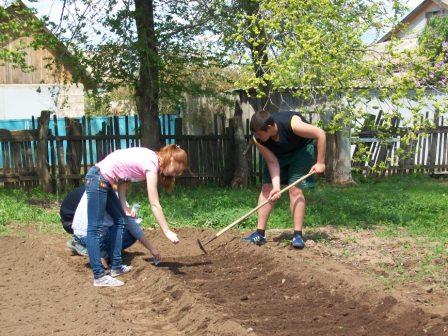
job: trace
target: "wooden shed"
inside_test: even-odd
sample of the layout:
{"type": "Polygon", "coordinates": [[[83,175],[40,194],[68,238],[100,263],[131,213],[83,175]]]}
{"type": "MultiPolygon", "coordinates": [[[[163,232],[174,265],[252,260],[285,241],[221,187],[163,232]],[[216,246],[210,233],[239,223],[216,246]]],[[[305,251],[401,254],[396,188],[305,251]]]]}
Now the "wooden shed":
{"type": "MultiPolygon", "coordinates": [[[[76,117],[84,115],[84,90],[89,87],[88,73],[76,61],[65,46],[46,28],[42,27],[37,36],[32,36],[26,32],[13,37],[0,46],[2,49],[15,50],[26,53],[25,59],[27,65],[32,67],[31,71],[25,71],[11,63],[0,63],[0,119],[24,119],[33,116],[39,116],[42,110],[54,111],[58,117],[76,117]],[[51,43],[37,47],[32,43],[39,34],[46,34],[51,43]]],[[[30,9],[19,1],[7,8],[10,20],[39,20],[30,9]]]]}

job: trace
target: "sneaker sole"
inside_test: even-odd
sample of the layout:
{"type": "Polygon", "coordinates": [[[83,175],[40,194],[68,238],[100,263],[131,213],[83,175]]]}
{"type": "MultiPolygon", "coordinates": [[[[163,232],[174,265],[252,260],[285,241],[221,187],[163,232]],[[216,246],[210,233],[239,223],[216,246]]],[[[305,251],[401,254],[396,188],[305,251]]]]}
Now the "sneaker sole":
{"type": "Polygon", "coordinates": [[[250,241],[251,240],[241,239],[247,243],[252,244],[257,246],[261,246],[267,243],[267,242],[258,243],[250,241]]]}
{"type": "Polygon", "coordinates": [[[78,254],[75,248],[72,244],[71,241],[67,241],[66,244],[66,245],[73,254],[78,254]]]}
{"type": "Polygon", "coordinates": [[[119,273],[112,273],[115,271],[111,270],[110,275],[111,276],[115,278],[116,277],[126,274],[131,272],[133,268],[131,267],[128,271],[119,273]]]}
{"type": "Polygon", "coordinates": [[[88,257],[88,253],[81,252],[77,250],[75,246],[70,242],[72,241],[68,241],[66,244],[66,246],[70,249],[73,254],[86,257],[87,255],[88,257]]]}
{"type": "Polygon", "coordinates": [[[94,282],[94,286],[97,287],[119,287],[124,285],[124,283],[122,284],[113,285],[109,284],[95,284],[94,282]]]}

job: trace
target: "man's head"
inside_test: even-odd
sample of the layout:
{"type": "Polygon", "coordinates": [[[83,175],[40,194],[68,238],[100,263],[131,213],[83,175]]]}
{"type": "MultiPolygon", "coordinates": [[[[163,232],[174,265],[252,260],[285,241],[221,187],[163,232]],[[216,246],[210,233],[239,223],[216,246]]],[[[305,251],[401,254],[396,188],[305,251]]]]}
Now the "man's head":
{"type": "Polygon", "coordinates": [[[252,117],[250,123],[250,130],[254,133],[256,138],[264,142],[268,140],[271,136],[275,135],[276,130],[275,123],[271,115],[268,111],[262,110],[255,113],[252,117]]]}

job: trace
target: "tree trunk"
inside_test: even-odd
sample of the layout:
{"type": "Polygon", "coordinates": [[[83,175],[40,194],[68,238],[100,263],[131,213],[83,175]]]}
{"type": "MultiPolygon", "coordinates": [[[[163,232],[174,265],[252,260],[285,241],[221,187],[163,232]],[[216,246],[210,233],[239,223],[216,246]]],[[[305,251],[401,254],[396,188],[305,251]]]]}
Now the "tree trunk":
{"type": "MultiPolygon", "coordinates": [[[[327,133],[326,136],[327,140],[326,145],[326,156],[325,160],[326,164],[326,171],[325,173],[327,181],[336,184],[354,184],[351,171],[351,148],[350,137],[351,131],[350,126],[344,126],[333,133],[327,133]]],[[[327,126],[333,120],[334,114],[333,110],[327,110],[322,116],[322,120],[327,126]]],[[[334,109],[339,107],[333,107],[334,109]]]]}
{"type": "Polygon", "coordinates": [[[346,127],[344,130],[338,131],[333,134],[327,134],[327,144],[326,167],[326,180],[335,184],[352,184],[354,183],[351,172],[351,147],[349,133],[350,135],[350,130],[346,127]]]}
{"type": "Polygon", "coordinates": [[[234,114],[235,130],[234,134],[235,148],[235,160],[234,175],[232,179],[231,186],[235,188],[237,187],[241,188],[243,187],[247,187],[248,183],[249,170],[249,166],[245,154],[246,142],[243,124],[242,115],[243,112],[241,106],[241,93],[240,96],[235,102],[235,110],[234,114]]]}
{"type": "Polygon", "coordinates": [[[160,130],[158,110],[159,90],[159,68],[158,70],[159,56],[157,46],[157,39],[154,26],[154,7],[153,0],[135,0],[135,17],[138,39],[138,53],[140,65],[139,76],[136,86],[136,100],[137,110],[142,124],[141,133],[141,139],[143,146],[153,149],[157,149],[161,146],[160,141],[160,130]]]}

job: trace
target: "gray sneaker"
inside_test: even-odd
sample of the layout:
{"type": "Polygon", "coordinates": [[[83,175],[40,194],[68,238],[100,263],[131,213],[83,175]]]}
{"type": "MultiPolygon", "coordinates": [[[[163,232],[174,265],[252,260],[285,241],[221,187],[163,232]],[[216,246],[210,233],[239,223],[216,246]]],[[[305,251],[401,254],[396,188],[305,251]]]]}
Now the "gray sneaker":
{"type": "Polygon", "coordinates": [[[110,272],[110,276],[115,277],[122,275],[131,271],[132,270],[132,266],[125,265],[121,265],[120,269],[117,270],[113,269],[110,272]]]}
{"type": "Polygon", "coordinates": [[[88,256],[87,248],[83,246],[77,242],[73,239],[67,241],[66,246],[71,250],[73,254],[76,254],[82,256],[88,256]]]}

